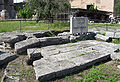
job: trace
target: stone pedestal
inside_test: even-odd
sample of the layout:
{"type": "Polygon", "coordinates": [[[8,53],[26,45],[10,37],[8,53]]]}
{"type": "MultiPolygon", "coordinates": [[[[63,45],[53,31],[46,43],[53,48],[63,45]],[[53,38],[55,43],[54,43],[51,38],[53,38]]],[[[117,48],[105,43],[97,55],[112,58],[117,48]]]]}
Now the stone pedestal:
{"type": "Polygon", "coordinates": [[[86,17],[71,17],[70,20],[70,32],[71,34],[84,33],[88,32],[88,18],[86,17]]]}

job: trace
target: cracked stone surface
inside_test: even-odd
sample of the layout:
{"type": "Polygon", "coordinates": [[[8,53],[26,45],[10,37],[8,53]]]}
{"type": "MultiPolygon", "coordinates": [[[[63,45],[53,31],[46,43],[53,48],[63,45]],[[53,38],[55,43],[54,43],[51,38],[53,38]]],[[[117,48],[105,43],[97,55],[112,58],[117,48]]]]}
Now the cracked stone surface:
{"type": "Polygon", "coordinates": [[[94,38],[95,34],[96,33],[90,33],[92,32],[88,33],[82,34],[75,36],[61,36],[49,37],[37,38],[33,38],[27,39],[23,41],[21,41],[15,44],[15,50],[17,54],[21,54],[22,53],[27,52],[27,49],[37,47],[42,47],[52,45],[57,45],[61,44],[68,43],[71,41],[81,40],[84,39],[91,40],[92,38],[92,40],[96,38],[94,38]]]}
{"type": "Polygon", "coordinates": [[[34,61],[33,63],[35,72],[36,74],[36,79],[38,79],[40,81],[50,80],[51,79],[62,76],[69,74],[70,74],[79,70],[86,68],[86,67],[94,64],[101,61],[106,60],[109,58],[110,58],[110,54],[114,54],[116,50],[120,47],[120,45],[118,45],[111,43],[104,42],[92,40],[87,40],[89,41],[82,41],[75,43],[71,43],[60,45],[55,45],[41,48],[41,50],[39,51],[43,57],[42,59],[34,61]]]}

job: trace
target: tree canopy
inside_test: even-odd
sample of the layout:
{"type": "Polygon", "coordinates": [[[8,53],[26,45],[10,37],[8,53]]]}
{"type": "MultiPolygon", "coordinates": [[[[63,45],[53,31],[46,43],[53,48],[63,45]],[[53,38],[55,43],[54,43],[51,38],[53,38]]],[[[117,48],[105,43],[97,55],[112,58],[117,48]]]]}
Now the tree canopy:
{"type": "Polygon", "coordinates": [[[32,11],[31,13],[31,10],[24,7],[22,8],[24,9],[20,9],[19,12],[19,16],[23,18],[31,18],[33,13],[32,11]]]}
{"type": "Polygon", "coordinates": [[[48,18],[53,17],[57,14],[59,13],[68,11],[71,7],[70,6],[69,0],[28,0],[28,4],[27,2],[26,7],[32,11],[36,14],[38,14],[36,15],[40,18],[48,18]]]}
{"type": "Polygon", "coordinates": [[[119,18],[120,16],[120,0],[117,0],[116,8],[118,15],[119,18]]]}

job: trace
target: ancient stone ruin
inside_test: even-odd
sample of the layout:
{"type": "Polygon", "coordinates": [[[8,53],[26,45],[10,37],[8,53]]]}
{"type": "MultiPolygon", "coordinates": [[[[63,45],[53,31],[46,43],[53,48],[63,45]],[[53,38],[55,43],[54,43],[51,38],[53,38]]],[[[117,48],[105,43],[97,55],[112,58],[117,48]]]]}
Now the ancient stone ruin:
{"type": "MultiPolygon", "coordinates": [[[[28,65],[32,65],[32,68],[34,68],[36,79],[43,82],[48,81],[52,79],[57,78],[71,74],[77,71],[83,70],[84,69],[99,62],[110,59],[116,60],[114,59],[120,59],[120,55],[117,55],[120,53],[115,52],[120,50],[120,46],[119,44],[109,43],[112,39],[116,38],[120,38],[120,30],[118,30],[115,34],[112,29],[111,31],[104,31],[104,29],[98,31],[93,28],[89,28],[89,32],[85,32],[81,33],[71,34],[69,30],[59,31],[50,30],[42,31],[25,31],[21,33],[17,32],[12,32],[0,33],[0,65],[1,67],[7,63],[9,64],[6,66],[2,80],[2,82],[27,82],[20,78],[21,72],[20,68],[23,68],[17,63],[22,63],[22,65],[24,61],[26,63],[24,59],[22,57],[20,62],[20,59],[19,61],[20,56],[25,55],[27,55],[27,63],[28,65]],[[106,36],[101,34],[105,32],[106,36]]],[[[24,74],[22,70],[23,76],[24,74]]]]}

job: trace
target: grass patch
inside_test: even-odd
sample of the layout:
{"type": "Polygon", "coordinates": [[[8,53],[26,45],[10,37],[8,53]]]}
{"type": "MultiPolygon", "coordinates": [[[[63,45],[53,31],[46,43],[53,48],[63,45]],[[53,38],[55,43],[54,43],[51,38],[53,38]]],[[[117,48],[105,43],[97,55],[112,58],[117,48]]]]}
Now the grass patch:
{"type": "Polygon", "coordinates": [[[85,70],[77,74],[72,75],[68,76],[65,77],[65,82],[66,80],[66,78],[68,82],[70,81],[73,82],[116,82],[120,81],[120,71],[118,70],[115,69],[117,68],[113,68],[113,66],[103,64],[99,64],[101,65],[95,66],[93,64],[92,68],[91,68],[87,70],[85,70]]]}
{"type": "Polygon", "coordinates": [[[10,63],[10,67],[6,69],[11,71],[9,73],[8,75],[14,77],[19,77],[20,81],[21,82],[25,82],[23,81],[30,82],[34,82],[35,80],[35,75],[34,70],[31,66],[27,66],[26,64],[26,60],[29,58],[25,55],[23,56],[21,56],[15,60],[11,62],[10,63]],[[10,69],[15,69],[13,70],[10,69]]]}
{"type": "Polygon", "coordinates": [[[37,79],[35,82],[39,82],[37,79]]]}
{"type": "Polygon", "coordinates": [[[100,34],[104,36],[106,35],[106,33],[102,33],[98,32],[97,34],[100,34]]]}
{"type": "MultiPolygon", "coordinates": [[[[120,77],[120,72],[116,73],[116,72],[113,72],[113,71],[111,72],[112,69],[112,66],[107,66],[107,65],[102,64],[98,66],[94,66],[89,71],[85,71],[83,74],[80,74],[82,76],[82,81],[84,81],[84,82],[86,81],[86,82],[89,82],[90,81],[90,82],[94,82],[98,80],[99,81],[100,80],[108,81],[108,82],[117,82],[119,77],[120,77]],[[111,72],[111,73],[110,72],[111,72]]],[[[79,80],[79,79],[76,79],[79,80]]],[[[81,79],[80,80],[81,80],[81,79]]]]}
{"type": "Polygon", "coordinates": [[[21,21],[21,24],[20,21],[0,21],[0,32],[9,32],[16,31],[20,31],[20,23],[21,25],[21,29],[22,31],[27,30],[49,30],[47,29],[52,30],[68,30],[70,25],[70,23],[68,22],[64,22],[66,23],[62,22],[56,21],[53,23],[45,23],[42,21],[37,23],[36,21],[21,21]],[[31,27],[34,26],[33,28],[31,27]]]}
{"type": "Polygon", "coordinates": [[[21,74],[10,74],[7,76],[15,76],[13,77],[24,76],[21,74]]]}
{"type": "MultiPolygon", "coordinates": [[[[50,23],[43,21],[38,22],[38,23],[35,21],[21,21],[21,24],[20,21],[0,21],[0,32],[9,32],[16,31],[20,31],[20,23],[21,25],[21,29],[22,31],[27,30],[49,30],[47,29],[52,30],[69,30],[70,24],[69,22],[58,21],[54,21],[54,23],[50,23]],[[33,28],[31,27],[34,26],[33,28]],[[35,27],[37,28],[34,28],[35,27]]],[[[89,28],[102,27],[106,27],[107,25],[107,28],[110,28],[110,26],[114,26],[115,27],[120,26],[120,24],[89,24],[88,26],[89,28]]],[[[98,30],[100,30],[99,28],[98,30]]]]}
{"type": "Polygon", "coordinates": [[[70,59],[79,57],[87,54],[79,54],[81,55],[71,57],[70,59]]]}
{"type": "Polygon", "coordinates": [[[95,26],[95,25],[100,27],[101,25],[101,27],[104,26],[120,26],[120,24],[101,24],[97,23],[99,24],[94,23],[89,25],[94,26],[95,26]]]}
{"type": "Polygon", "coordinates": [[[68,79],[72,78],[72,76],[67,76],[64,78],[68,79]]]}
{"type": "Polygon", "coordinates": [[[53,33],[47,33],[48,37],[52,37],[57,36],[53,33]]]}
{"type": "MultiPolygon", "coordinates": [[[[20,66],[20,74],[9,74],[9,76],[15,76],[13,77],[21,76],[28,77],[33,74],[34,70],[27,69],[29,70],[23,69],[25,68],[20,65],[17,66],[20,66]]],[[[15,65],[17,64],[13,64],[11,65],[15,65]]]]}
{"type": "Polygon", "coordinates": [[[120,38],[119,39],[115,39],[111,42],[113,43],[118,44],[120,44],[120,38]]]}

